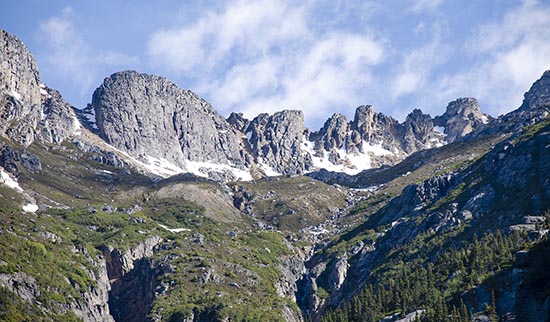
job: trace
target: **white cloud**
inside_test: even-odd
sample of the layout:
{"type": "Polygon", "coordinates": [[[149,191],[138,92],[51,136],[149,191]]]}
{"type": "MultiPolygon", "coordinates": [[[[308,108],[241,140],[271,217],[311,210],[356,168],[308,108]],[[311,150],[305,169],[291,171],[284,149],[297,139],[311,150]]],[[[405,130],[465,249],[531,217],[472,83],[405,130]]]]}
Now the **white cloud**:
{"type": "Polygon", "coordinates": [[[66,78],[81,85],[81,90],[87,90],[90,86],[93,78],[90,73],[85,70],[88,68],[88,60],[85,53],[88,49],[81,37],[77,33],[71,21],[72,10],[66,7],[59,16],[53,17],[40,25],[39,29],[41,39],[47,42],[49,46],[48,63],[53,66],[56,66],[56,72],[66,78]]]}
{"type": "Polygon", "coordinates": [[[424,81],[424,77],[419,73],[415,73],[411,71],[405,71],[405,72],[397,76],[394,82],[393,87],[392,96],[394,99],[403,95],[417,91],[424,81]]]}
{"type": "Polygon", "coordinates": [[[436,80],[433,85],[440,99],[461,96],[476,96],[481,102],[483,108],[495,116],[517,108],[521,103],[523,93],[528,90],[531,84],[543,74],[544,70],[550,69],[550,6],[534,2],[526,2],[506,12],[500,20],[482,26],[467,42],[465,47],[468,54],[472,56],[475,62],[472,68],[457,74],[444,76],[436,80]]]}
{"type": "Polygon", "coordinates": [[[405,53],[401,64],[397,70],[392,83],[391,90],[392,88],[391,96],[393,100],[405,95],[410,94],[424,90],[430,90],[425,87],[430,87],[429,81],[431,80],[434,69],[443,64],[449,59],[451,51],[450,45],[444,44],[439,40],[439,34],[436,32],[431,41],[421,47],[415,48],[410,51],[405,53]]]}
{"type": "Polygon", "coordinates": [[[262,55],[277,45],[308,36],[303,8],[290,6],[281,1],[265,0],[259,2],[237,1],[229,3],[222,12],[206,12],[197,21],[192,24],[167,30],[161,30],[154,33],[148,44],[148,52],[154,64],[178,72],[188,72],[192,70],[208,70],[224,63],[230,53],[237,54],[241,57],[262,55]]]}
{"type": "Polygon", "coordinates": [[[440,6],[443,1],[444,0],[414,0],[410,10],[416,13],[421,13],[427,11],[433,10],[440,6]]]}
{"type": "Polygon", "coordinates": [[[361,90],[372,81],[372,67],[381,63],[384,57],[384,45],[370,35],[343,31],[320,32],[309,27],[309,20],[312,9],[308,3],[297,6],[285,1],[264,0],[256,3],[241,1],[231,2],[219,12],[210,11],[202,15],[193,23],[175,28],[154,32],[148,44],[148,52],[153,64],[173,72],[193,75],[199,85],[194,88],[210,99],[215,107],[223,112],[234,111],[243,111],[248,118],[263,112],[273,112],[283,109],[300,109],[304,111],[307,120],[324,119],[328,113],[344,108],[348,109],[359,103],[361,90]]]}
{"type": "Polygon", "coordinates": [[[51,18],[40,24],[37,35],[40,41],[46,43],[46,56],[50,69],[61,78],[71,82],[80,95],[84,95],[89,96],[93,87],[98,86],[94,82],[101,66],[117,66],[126,65],[138,62],[138,57],[131,56],[111,51],[101,52],[96,50],[89,45],[75,27],[73,22],[74,14],[71,8],[65,7],[60,14],[51,18]]]}
{"type": "Polygon", "coordinates": [[[221,102],[224,106],[237,106],[251,97],[256,97],[260,95],[265,95],[266,92],[272,92],[278,87],[278,80],[281,71],[276,68],[283,66],[284,63],[272,57],[265,57],[255,62],[245,62],[232,67],[227,74],[225,78],[204,84],[197,90],[212,93],[216,99],[217,102],[221,102]]]}
{"type": "Polygon", "coordinates": [[[283,109],[302,109],[307,120],[311,121],[325,119],[327,115],[339,109],[348,109],[356,105],[360,100],[360,91],[373,80],[369,68],[383,60],[383,48],[376,42],[366,37],[344,34],[334,34],[313,43],[310,47],[302,48],[299,55],[286,55],[266,58],[257,64],[242,65],[232,70],[229,78],[224,79],[220,87],[215,86],[209,89],[209,93],[215,105],[228,107],[228,110],[240,110],[250,118],[261,112],[273,112],[283,109]]]}

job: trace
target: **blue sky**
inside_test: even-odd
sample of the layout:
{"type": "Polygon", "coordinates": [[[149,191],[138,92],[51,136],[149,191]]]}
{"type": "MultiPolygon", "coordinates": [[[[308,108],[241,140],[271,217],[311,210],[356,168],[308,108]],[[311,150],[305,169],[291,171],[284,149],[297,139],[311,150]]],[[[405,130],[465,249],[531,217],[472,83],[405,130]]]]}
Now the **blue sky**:
{"type": "Polygon", "coordinates": [[[0,26],[23,40],[36,57],[44,83],[59,90],[72,105],[83,107],[90,101],[93,90],[109,75],[120,70],[132,69],[166,77],[183,88],[190,89],[206,99],[225,117],[232,111],[243,112],[250,118],[262,112],[270,113],[284,109],[300,109],[304,111],[307,125],[315,131],[332,113],[341,112],[350,118],[358,105],[371,104],[378,110],[401,120],[415,107],[433,116],[442,114],[448,102],[460,97],[477,97],[483,111],[495,116],[517,108],[521,103],[523,94],[550,66],[550,1],[477,0],[473,1],[425,0],[351,1],[230,0],[226,1],[141,1],[67,1],[3,0],[0,26]]]}

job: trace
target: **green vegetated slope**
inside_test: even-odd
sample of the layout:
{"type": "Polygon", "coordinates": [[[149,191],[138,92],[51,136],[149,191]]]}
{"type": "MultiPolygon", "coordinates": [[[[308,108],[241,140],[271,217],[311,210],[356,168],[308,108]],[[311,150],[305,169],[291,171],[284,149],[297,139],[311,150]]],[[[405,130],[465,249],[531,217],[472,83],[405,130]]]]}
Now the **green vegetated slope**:
{"type": "Polygon", "coordinates": [[[3,277],[18,276],[29,282],[21,289],[30,294],[27,298],[12,297],[12,291],[2,288],[2,315],[0,319],[5,321],[46,320],[77,320],[68,302],[76,303],[95,286],[99,275],[98,262],[104,258],[104,249],[118,249],[123,253],[134,250],[149,237],[158,236],[161,240],[148,258],[154,277],[153,281],[155,298],[150,308],[150,315],[173,321],[194,315],[214,320],[228,317],[232,320],[255,321],[262,320],[283,321],[283,307],[295,311],[294,315],[299,316],[299,311],[295,304],[277,294],[276,285],[280,276],[279,266],[282,258],[294,252],[280,232],[253,228],[252,222],[233,207],[231,199],[219,184],[199,178],[185,176],[158,181],[150,179],[138,173],[97,163],[68,144],[61,147],[33,145],[27,150],[40,158],[42,170],[33,172],[18,163],[19,183],[25,190],[41,203],[49,204],[52,208],[35,213],[22,213],[18,194],[11,189],[2,186],[0,241],[1,252],[0,273],[3,277]]]}
{"type": "Polygon", "coordinates": [[[273,226],[274,228],[295,233],[304,227],[317,225],[346,207],[346,190],[303,176],[296,177],[284,177],[266,178],[249,182],[242,182],[231,184],[232,189],[235,193],[235,205],[253,218],[256,218],[273,226]]]}
{"type": "MultiPolygon", "coordinates": [[[[396,198],[376,212],[369,212],[369,198],[356,209],[367,216],[365,222],[338,237],[317,255],[325,262],[351,252],[360,243],[372,247],[350,256],[348,278],[362,285],[361,291],[355,292],[350,288],[343,290],[355,296],[341,296],[342,302],[330,303],[321,321],[375,321],[393,315],[397,318],[418,310],[422,321],[471,321],[473,312],[477,317],[497,321],[505,315],[519,320],[548,321],[548,270],[550,266],[547,231],[550,227],[549,164],[550,120],[523,129],[522,133],[495,145],[489,152],[447,172],[447,167],[439,173],[449,180],[421,182],[412,189],[407,188],[396,198]]],[[[325,292],[331,292],[325,276],[321,275],[318,283],[325,292]]],[[[329,293],[325,297],[338,295],[329,293]]]]}
{"type": "Polygon", "coordinates": [[[120,301],[111,303],[110,312],[120,321],[124,320],[121,314],[142,305],[145,313],[136,313],[140,319],[155,318],[170,321],[184,320],[281,321],[299,317],[303,289],[280,290],[285,258],[303,258],[315,239],[294,237],[308,235],[304,228],[330,222],[337,235],[317,237],[317,252],[307,265],[321,264],[327,267],[317,278],[316,294],[323,303],[316,314],[305,316],[330,321],[376,321],[393,313],[397,316],[423,309],[422,320],[469,320],[473,311],[494,318],[509,301],[507,280],[514,279],[524,281],[515,294],[527,294],[524,299],[513,302],[516,307],[547,298],[547,242],[540,232],[548,228],[548,197],[546,193],[548,173],[547,142],[549,122],[545,121],[524,130],[513,138],[490,136],[416,153],[394,167],[364,172],[349,184],[376,187],[365,190],[352,190],[342,185],[330,185],[308,177],[281,177],[224,185],[192,176],[178,176],[163,180],[148,177],[136,171],[95,162],[93,153],[83,153],[68,142],[60,146],[31,145],[25,152],[37,156],[41,162],[41,170],[16,162],[19,182],[25,191],[40,204],[50,206],[33,214],[20,211],[25,198],[12,189],[1,186],[0,277],[20,284],[16,289],[0,288],[0,319],[8,321],[77,321],[74,306],[86,302],[91,291],[98,288],[101,276],[106,277],[114,292],[122,292],[128,287],[136,287],[152,297],[150,301],[121,306],[120,301]],[[151,237],[159,237],[146,257],[132,257],[138,269],[124,275],[108,265],[106,273],[98,264],[116,252],[135,255],[151,237]],[[338,291],[331,288],[331,268],[344,254],[347,258],[347,277],[338,291]],[[535,224],[525,222],[525,216],[539,216],[535,224]],[[134,285],[143,276],[148,284],[134,285]],[[288,293],[296,292],[297,304],[288,293]]]}

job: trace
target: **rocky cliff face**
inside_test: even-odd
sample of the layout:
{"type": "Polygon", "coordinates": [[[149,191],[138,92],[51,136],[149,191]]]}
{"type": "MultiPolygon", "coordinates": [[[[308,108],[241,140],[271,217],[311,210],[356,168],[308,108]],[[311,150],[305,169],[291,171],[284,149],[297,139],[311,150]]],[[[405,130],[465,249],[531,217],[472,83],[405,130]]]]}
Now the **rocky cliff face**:
{"type": "Polygon", "coordinates": [[[524,100],[520,109],[521,110],[543,108],[549,109],[550,105],[550,70],[546,70],[543,74],[540,79],[535,82],[524,96],[524,100]]]}
{"type": "MultiPolygon", "coordinates": [[[[358,227],[346,237],[353,240],[354,234],[365,234],[370,229],[376,229],[378,236],[374,243],[371,238],[363,237],[362,242],[348,246],[348,253],[330,258],[323,258],[326,253],[320,252],[309,261],[311,284],[323,283],[330,296],[321,302],[317,293],[311,293],[305,310],[320,311],[325,307],[340,303],[371,277],[379,264],[392,260],[386,256],[414,244],[421,236],[434,235],[439,236],[460,231],[467,235],[493,233],[498,230],[506,232],[519,231],[529,235],[532,240],[539,240],[549,232],[541,224],[543,217],[538,217],[550,208],[550,164],[549,160],[550,126],[549,121],[543,121],[529,130],[518,133],[497,144],[481,158],[467,167],[430,178],[418,184],[408,185],[393,199],[377,212],[369,215],[366,223],[358,227]],[[345,261],[352,264],[347,267],[341,263],[345,261]]],[[[509,316],[520,316],[528,313],[522,311],[520,301],[530,301],[529,315],[536,316],[544,315],[548,299],[543,299],[544,304],[535,301],[531,294],[518,296],[519,285],[526,282],[525,278],[516,277],[514,289],[506,287],[496,299],[500,313],[509,316]]],[[[467,301],[473,308],[473,312],[483,312],[483,305],[491,300],[487,285],[471,292],[476,299],[467,301]]],[[[515,274],[511,270],[502,274],[515,274]]]]}
{"type": "Polygon", "coordinates": [[[252,153],[268,175],[272,175],[276,173],[287,174],[300,174],[310,169],[311,165],[311,157],[300,148],[303,140],[304,130],[304,119],[302,111],[288,111],[277,112],[273,115],[261,114],[251,121],[246,131],[246,135],[250,144],[252,153]]]}
{"type": "MultiPolygon", "coordinates": [[[[108,305],[110,285],[107,275],[107,270],[104,261],[95,259],[84,250],[75,248],[74,251],[78,253],[83,253],[94,267],[94,270],[87,270],[87,274],[95,281],[95,285],[85,289],[80,289],[80,298],[65,298],[64,303],[56,303],[56,311],[63,313],[70,312],[74,313],[76,317],[85,322],[92,322],[99,321],[114,322],[109,310],[109,305],[108,305]]],[[[16,295],[28,303],[35,303],[40,302],[41,286],[34,277],[22,272],[17,272],[12,274],[0,274],[0,286],[10,289],[16,295]]]]}
{"type": "MultiPolygon", "coordinates": [[[[320,130],[312,132],[304,127],[303,114],[297,111],[282,111],[272,115],[262,114],[250,121],[235,112],[226,120],[217,113],[211,105],[190,91],[184,90],[162,77],[127,71],[113,74],[94,92],[91,103],[85,110],[75,111],[56,91],[41,84],[37,67],[32,56],[18,39],[2,31],[1,64],[2,107],[0,111],[0,132],[27,147],[36,139],[49,144],[59,144],[68,138],[80,134],[80,123],[99,136],[108,144],[145,164],[145,171],[166,176],[187,172],[221,181],[258,178],[263,176],[301,174],[322,169],[354,175],[367,169],[395,164],[415,152],[483,134],[513,131],[543,119],[550,110],[548,88],[550,72],[546,72],[525,95],[524,103],[520,109],[496,120],[482,113],[475,98],[461,98],[448,104],[445,114],[433,118],[417,110],[412,111],[403,123],[381,113],[375,112],[372,106],[357,107],[353,120],[348,121],[344,115],[336,114],[329,118],[320,130]]],[[[97,144],[87,139],[79,139],[80,145],[94,148],[97,144]]],[[[110,163],[122,165],[134,164],[131,160],[110,163]]]]}
{"type": "Polygon", "coordinates": [[[401,123],[391,117],[375,112],[373,106],[360,106],[356,110],[353,120],[348,122],[344,115],[336,114],[329,118],[318,132],[310,133],[306,147],[312,147],[313,163],[316,167],[336,171],[341,171],[351,174],[355,174],[363,170],[388,165],[393,165],[415,151],[431,148],[444,144],[444,135],[436,131],[431,117],[416,109],[406,117],[405,122],[401,123]]]}
{"type": "Polygon", "coordinates": [[[148,258],[154,254],[154,248],[161,242],[161,238],[156,236],[151,236],[133,248],[129,248],[124,251],[110,247],[103,247],[102,250],[106,266],[106,271],[110,282],[109,303],[110,312],[115,321],[145,321],[147,316],[150,311],[155,295],[156,288],[159,284],[157,277],[162,274],[157,266],[153,261],[148,258]]]}
{"type": "Polygon", "coordinates": [[[244,163],[239,151],[237,133],[208,103],[189,91],[182,90],[164,78],[128,71],[114,74],[105,79],[104,83],[94,92],[92,103],[99,135],[113,146],[146,163],[165,162],[190,172],[199,165],[191,163],[207,162],[220,165],[230,166],[244,170],[244,163]]]}
{"type": "Polygon", "coordinates": [[[550,113],[550,96],[549,92],[550,82],[550,71],[545,71],[539,80],[538,79],[524,95],[524,99],[522,105],[517,109],[511,112],[501,116],[493,120],[476,132],[471,133],[466,139],[472,139],[484,135],[490,135],[506,133],[516,133],[521,132],[524,127],[538,123],[547,118],[550,113]]]}
{"type": "Polygon", "coordinates": [[[477,100],[474,98],[461,98],[449,103],[444,114],[435,118],[434,120],[434,124],[443,128],[446,135],[446,138],[449,143],[460,139],[472,132],[479,131],[483,125],[488,123],[491,119],[490,117],[482,113],[481,112],[477,100]]]}
{"type": "Polygon", "coordinates": [[[19,39],[0,29],[0,32],[0,132],[4,135],[26,147],[36,139],[40,139],[43,143],[58,144],[78,131],[79,126],[74,110],[61,96],[58,92],[45,86],[41,83],[38,69],[33,56],[19,39]]]}
{"type": "Polygon", "coordinates": [[[37,138],[43,142],[50,144],[60,144],[66,139],[79,133],[81,126],[79,122],[75,111],[72,106],[64,100],[58,91],[41,84],[40,88],[42,103],[42,119],[39,121],[37,129],[37,138]]]}
{"type": "Polygon", "coordinates": [[[354,119],[349,123],[343,115],[337,114],[330,118],[321,130],[311,133],[304,125],[303,113],[299,111],[281,111],[272,115],[260,114],[251,121],[234,112],[226,121],[206,102],[191,92],[179,88],[164,78],[129,71],[112,74],[94,93],[91,105],[82,112],[81,120],[90,130],[95,131],[108,143],[147,164],[158,167],[164,167],[174,173],[185,171],[222,180],[250,177],[299,174],[326,167],[340,171],[348,169],[355,173],[368,168],[395,163],[413,152],[443,144],[443,136],[435,130],[431,117],[416,109],[403,124],[381,113],[375,113],[371,105],[357,108],[354,119]],[[246,174],[239,176],[240,170],[246,174]]]}
{"type": "Polygon", "coordinates": [[[33,142],[37,124],[41,117],[40,112],[41,98],[39,84],[39,72],[33,56],[29,52],[25,45],[17,38],[0,29],[0,100],[0,130],[2,134],[23,145],[27,146],[33,142]]]}

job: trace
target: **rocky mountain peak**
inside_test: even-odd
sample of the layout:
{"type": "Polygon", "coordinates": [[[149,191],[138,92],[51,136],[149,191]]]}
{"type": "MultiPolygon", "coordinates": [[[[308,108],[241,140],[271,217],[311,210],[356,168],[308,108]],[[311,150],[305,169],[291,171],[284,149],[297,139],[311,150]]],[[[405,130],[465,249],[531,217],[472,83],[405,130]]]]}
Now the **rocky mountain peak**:
{"type": "Polygon", "coordinates": [[[490,116],[482,113],[479,106],[478,101],[474,98],[460,98],[449,103],[444,114],[435,118],[434,121],[435,125],[444,128],[444,132],[447,136],[447,142],[450,143],[462,138],[472,132],[477,130],[490,121],[490,116]]]}
{"type": "Polygon", "coordinates": [[[361,139],[370,140],[372,135],[376,128],[375,119],[377,115],[374,110],[374,108],[370,105],[363,105],[356,108],[353,121],[351,124],[351,128],[361,134],[361,139]]]}
{"type": "Polygon", "coordinates": [[[228,166],[244,170],[244,162],[239,152],[239,143],[236,130],[205,101],[190,91],[182,89],[166,79],[158,76],[143,74],[133,71],[123,71],[106,78],[101,86],[94,92],[92,102],[99,135],[110,144],[153,167],[160,167],[172,173],[186,171],[208,175],[206,164],[219,165],[218,170],[226,172],[228,166]]]}
{"type": "Polygon", "coordinates": [[[0,32],[0,132],[12,139],[26,146],[34,141],[35,129],[40,118],[40,110],[41,100],[39,74],[37,66],[34,58],[25,45],[16,37],[1,29],[0,32]]]}
{"type": "Polygon", "coordinates": [[[406,119],[402,126],[403,132],[403,140],[402,144],[405,152],[409,153],[435,146],[438,144],[433,144],[441,141],[444,139],[434,129],[434,124],[430,115],[424,113],[419,109],[414,109],[406,118],[406,119]]]}
{"type": "Polygon", "coordinates": [[[301,147],[304,137],[305,128],[304,125],[304,116],[302,111],[294,110],[285,110],[269,115],[264,113],[259,115],[252,120],[246,131],[246,134],[251,147],[252,153],[268,175],[277,173],[284,174],[298,174],[302,173],[310,168],[312,164],[310,155],[302,151],[301,147]]]}
{"type": "Polygon", "coordinates": [[[67,102],[63,98],[59,92],[44,85],[41,85],[42,105],[42,118],[38,124],[37,138],[44,142],[51,144],[61,144],[64,140],[80,131],[80,124],[76,113],[77,111],[67,102]]]}
{"type": "Polygon", "coordinates": [[[347,118],[343,114],[337,113],[331,116],[324,124],[317,134],[317,138],[315,138],[317,141],[319,146],[315,149],[320,149],[321,147],[326,150],[329,151],[333,149],[339,149],[343,144],[348,133],[349,125],[347,118]]]}
{"type": "Polygon", "coordinates": [[[238,113],[232,112],[228,118],[227,119],[228,123],[232,126],[237,130],[243,133],[247,131],[246,130],[250,123],[250,121],[243,116],[243,113],[238,113]]]}
{"type": "Polygon", "coordinates": [[[528,92],[524,93],[524,100],[522,105],[519,109],[534,109],[543,107],[550,108],[550,70],[546,70],[543,74],[531,87],[528,92]]]}

